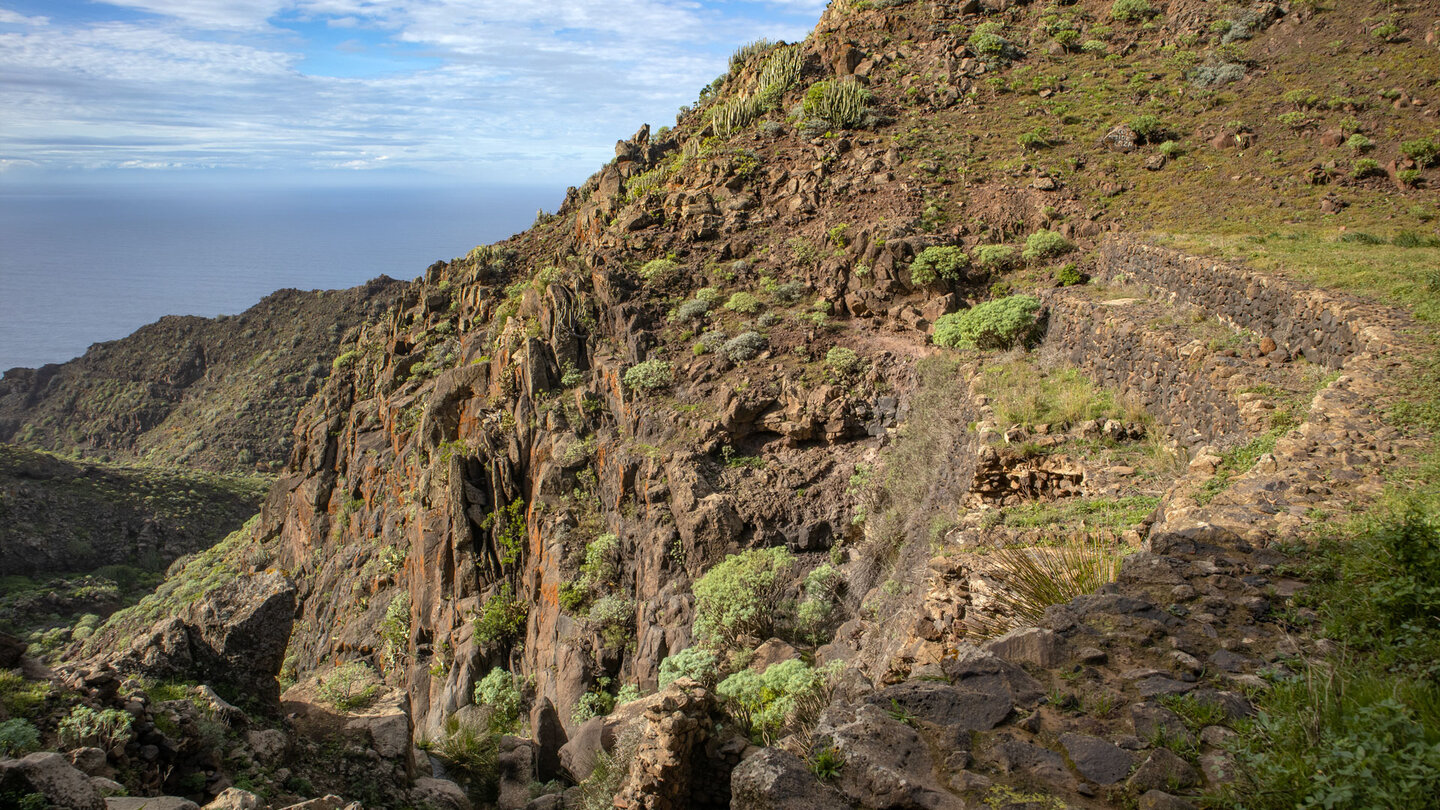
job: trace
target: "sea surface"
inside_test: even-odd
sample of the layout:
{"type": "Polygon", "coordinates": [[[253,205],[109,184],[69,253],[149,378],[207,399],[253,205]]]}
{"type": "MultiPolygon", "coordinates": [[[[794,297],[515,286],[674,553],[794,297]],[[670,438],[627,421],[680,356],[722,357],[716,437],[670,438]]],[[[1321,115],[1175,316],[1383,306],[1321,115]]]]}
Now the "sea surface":
{"type": "Polygon", "coordinates": [[[83,353],[92,343],[120,338],[165,315],[237,314],[278,288],[325,289],[351,287],[383,274],[399,279],[416,279],[433,261],[465,255],[474,245],[497,241],[529,227],[539,207],[553,212],[563,197],[563,188],[444,188],[242,189],[148,188],[24,189],[0,185],[0,370],[66,361],[83,353]]]}

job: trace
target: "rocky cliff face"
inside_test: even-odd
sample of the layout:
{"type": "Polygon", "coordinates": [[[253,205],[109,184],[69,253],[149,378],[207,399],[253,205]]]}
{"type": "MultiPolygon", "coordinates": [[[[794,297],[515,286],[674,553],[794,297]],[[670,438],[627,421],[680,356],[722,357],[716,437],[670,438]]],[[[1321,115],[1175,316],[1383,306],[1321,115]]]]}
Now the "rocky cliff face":
{"type": "MultiPolygon", "coordinates": [[[[339,759],[350,770],[383,758],[403,791],[429,760],[407,744],[426,742],[438,763],[456,766],[462,730],[528,728],[528,741],[495,733],[491,783],[472,782],[473,795],[511,807],[581,806],[598,792],[615,807],[1018,807],[1055,798],[1071,806],[1189,807],[1194,790],[1230,779],[1225,723],[1248,714],[1259,677],[1315,643],[1291,638],[1276,616],[1296,589],[1279,548],[1382,492],[1385,467],[1418,446],[1379,413],[1414,351],[1408,316],[1378,305],[1122,237],[1111,202],[1166,166],[1167,152],[1132,156],[1148,136],[1112,125],[1113,109],[1049,110],[1041,101],[1109,93],[1071,62],[1081,28],[1115,58],[1221,31],[1208,4],[1177,2],[1130,20],[1095,2],[1042,10],[1023,3],[835,3],[804,44],[760,46],[672,130],[641,130],[555,214],[525,234],[434,266],[344,344],[342,359],[295,419],[289,459],[258,520],[203,565],[191,564],[167,597],[205,593],[207,569],[294,587],[294,624],[283,661],[267,654],[257,678],[285,674],[298,728],[327,731],[313,693],[361,661],[406,720],[363,718],[339,759]],[[764,606],[716,638],[703,633],[698,583],[735,554],[784,548],[764,606]],[[1006,300],[1012,291],[1035,296],[1035,327],[998,350],[943,348],[951,314],[1006,300]],[[1018,598],[1017,558],[1041,566],[1079,548],[1109,562],[1080,597],[1036,606],[1018,598]],[[734,692],[716,701],[718,675],[819,672],[827,679],[770,726],[734,692]],[[661,686],[666,659],[703,646],[715,665],[661,686]],[[584,784],[531,801],[524,784],[559,777],[584,784]],[[514,683],[519,708],[475,690],[481,681],[514,683]],[[986,127],[1020,124],[1035,137],[995,143],[986,127]],[[1032,116],[1054,116],[1055,133],[1035,133],[1032,116]],[[1069,146],[1068,165],[1034,153],[1069,146]],[[529,722],[493,719],[524,707],[529,722]]],[[[1327,20],[1263,3],[1242,19],[1257,49],[1287,52],[1327,20]]],[[[86,652],[151,631],[162,640],[134,648],[193,649],[195,632],[164,625],[158,600],[104,627],[86,652]]],[[[79,686],[143,666],[111,656],[73,677],[79,686]]],[[[431,780],[405,796],[455,798],[431,780]]]]}
{"type": "Polygon", "coordinates": [[[275,293],[240,315],[216,318],[166,317],[120,340],[97,344],[78,359],[37,369],[10,369],[0,381],[0,441],[116,461],[142,460],[164,465],[178,464],[206,470],[245,473],[274,470],[287,456],[289,432],[299,409],[327,375],[341,343],[351,329],[389,306],[402,284],[383,277],[352,290],[304,292],[290,289],[275,293]]]}

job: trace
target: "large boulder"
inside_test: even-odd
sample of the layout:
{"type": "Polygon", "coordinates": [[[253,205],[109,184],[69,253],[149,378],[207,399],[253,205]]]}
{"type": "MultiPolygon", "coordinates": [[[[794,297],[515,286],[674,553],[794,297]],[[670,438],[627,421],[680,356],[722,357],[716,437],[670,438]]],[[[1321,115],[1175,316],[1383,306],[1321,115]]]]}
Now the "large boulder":
{"type": "Polygon", "coordinates": [[[106,810],[105,801],[86,774],[74,767],[63,755],[53,752],[32,753],[22,759],[0,761],[0,793],[43,795],[50,806],[67,810],[106,810]]]}
{"type": "Polygon", "coordinates": [[[793,754],[777,748],[764,748],[743,761],[731,772],[731,810],[811,810],[815,808],[847,808],[853,806],[835,789],[820,782],[805,763],[793,754]]]}
{"type": "Polygon", "coordinates": [[[156,623],[149,632],[139,636],[129,648],[109,661],[118,671],[163,679],[191,679],[209,683],[224,683],[268,706],[278,706],[279,689],[276,677],[282,665],[293,623],[297,594],[294,584],[280,573],[271,572],[242,576],[209,591],[202,599],[182,608],[177,615],[156,623]]]}

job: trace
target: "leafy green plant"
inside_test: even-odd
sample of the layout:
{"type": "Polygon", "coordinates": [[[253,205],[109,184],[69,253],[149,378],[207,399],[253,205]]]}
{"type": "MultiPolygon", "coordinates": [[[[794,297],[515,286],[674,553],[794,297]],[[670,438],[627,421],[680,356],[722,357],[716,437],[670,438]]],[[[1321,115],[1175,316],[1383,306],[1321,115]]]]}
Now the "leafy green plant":
{"type": "Polygon", "coordinates": [[[733,362],[741,362],[752,359],[757,356],[768,347],[768,342],[764,336],[754,331],[747,331],[739,334],[727,341],[722,347],[722,352],[733,362]]]}
{"type": "Polygon", "coordinates": [[[759,312],[763,305],[757,297],[748,292],[741,291],[732,294],[725,304],[725,308],[738,313],[747,315],[759,312]]]}
{"type": "Polygon", "coordinates": [[[1071,286],[1083,284],[1087,280],[1085,275],[1080,271],[1074,263],[1068,263],[1055,271],[1055,276],[1057,283],[1061,286],[1071,286]]]}
{"type": "Polygon", "coordinates": [[[485,645],[502,646],[510,644],[517,638],[528,616],[528,605],[515,597],[511,585],[507,582],[502,584],[499,590],[485,601],[479,613],[474,620],[474,638],[485,645]]]}
{"type": "Polygon", "coordinates": [[[1346,142],[1346,146],[1353,151],[1364,154],[1374,148],[1374,143],[1371,139],[1360,133],[1354,133],[1346,142]]]}
{"type": "Polygon", "coordinates": [[[793,558],[785,548],[750,549],[730,556],[705,573],[694,585],[695,603],[694,634],[696,638],[720,647],[732,645],[740,635],[767,636],[772,626],[784,583],[783,578],[793,564],[793,558]]]}
{"type": "Polygon", "coordinates": [[[842,376],[857,372],[864,363],[854,350],[845,347],[835,346],[828,350],[825,359],[825,364],[836,374],[842,376]]]}
{"type": "Polygon", "coordinates": [[[1029,235],[1026,241],[1026,246],[1022,254],[1022,258],[1028,261],[1052,259],[1072,252],[1075,248],[1071,242],[1058,232],[1045,229],[1041,229],[1029,235]]]}
{"type": "Polygon", "coordinates": [[[491,724],[492,730],[504,733],[515,729],[519,722],[522,697],[512,674],[503,668],[495,667],[480,681],[476,684],[473,697],[476,703],[491,707],[491,724]]]}
{"type": "Polygon", "coordinates": [[[1000,244],[989,244],[978,246],[972,250],[972,260],[976,266],[988,272],[1002,272],[1010,269],[1015,265],[1017,257],[1017,250],[1012,246],[1000,244]]]}
{"type": "Polygon", "coordinates": [[[327,675],[319,679],[317,686],[317,694],[339,711],[348,712],[369,706],[377,696],[379,685],[379,680],[374,670],[366,663],[359,661],[351,661],[336,667],[327,675]]]}
{"type": "Polygon", "coordinates": [[[593,603],[587,618],[587,625],[597,633],[605,647],[613,649],[622,648],[632,639],[634,634],[635,606],[633,601],[618,593],[607,593],[593,603]]]}
{"type": "Polygon", "coordinates": [[[1142,114],[1131,118],[1127,123],[1142,143],[1156,143],[1164,141],[1169,133],[1169,128],[1158,116],[1151,114],[1142,114]]]}
{"type": "Polygon", "coordinates": [[[911,282],[917,286],[925,286],[934,282],[937,278],[949,281],[957,281],[963,278],[964,272],[970,265],[970,258],[962,248],[953,246],[933,246],[925,249],[912,260],[910,267],[911,282]]]}
{"type": "Polygon", "coordinates": [[[955,348],[1004,349],[1026,341],[1032,337],[1038,326],[1036,315],[1041,307],[1039,300],[1030,295],[1016,295],[980,304],[970,309],[942,316],[936,320],[932,339],[936,345],[955,348]]]}
{"type": "Polygon", "coordinates": [[[656,358],[651,358],[633,366],[625,372],[623,380],[626,387],[632,390],[643,392],[653,391],[669,385],[673,379],[673,372],[671,364],[667,361],[656,358]]]}
{"type": "Polygon", "coordinates": [[[1131,23],[1142,22],[1149,19],[1159,13],[1145,0],[1115,0],[1110,9],[1110,17],[1115,20],[1131,23]]]}
{"type": "Polygon", "coordinates": [[[91,745],[108,750],[124,744],[133,736],[131,729],[133,718],[126,712],[115,709],[98,710],[82,705],[77,705],[57,724],[57,732],[61,745],[71,749],[91,745]]]}
{"type": "Polygon", "coordinates": [[[808,763],[811,771],[821,782],[829,781],[838,776],[845,764],[845,758],[843,753],[831,746],[825,746],[815,753],[808,763]]]}
{"type": "Polygon", "coordinates": [[[411,601],[408,591],[401,591],[395,595],[387,606],[386,612],[377,629],[383,642],[381,665],[388,671],[396,669],[408,654],[411,623],[411,601]]]}
{"type": "Polygon", "coordinates": [[[29,721],[23,718],[13,718],[0,723],[0,756],[19,757],[36,749],[39,743],[39,733],[37,728],[29,721]]]}
{"type": "Polygon", "coordinates": [[[641,277],[647,281],[654,282],[668,276],[679,269],[679,264],[670,257],[665,257],[652,260],[641,266],[638,272],[641,277]]]}
{"type": "Polygon", "coordinates": [[[1362,158],[1355,161],[1352,168],[1352,177],[1356,179],[1363,179],[1375,176],[1384,176],[1384,171],[1376,160],[1368,158],[1362,158]]]}
{"type": "Polygon", "coordinates": [[[1400,149],[1403,154],[1415,161],[1417,165],[1423,168],[1433,167],[1440,164],[1440,143],[1430,137],[1402,142],[1400,149]]]}
{"type": "Polygon", "coordinates": [[[667,656],[662,662],[659,669],[658,686],[662,691],[677,679],[684,678],[693,679],[707,688],[713,688],[718,678],[718,660],[715,651],[701,646],[693,646],[667,656]]]}
{"type": "Polygon", "coordinates": [[[582,723],[592,718],[606,716],[611,712],[616,704],[616,697],[607,692],[591,690],[585,693],[578,698],[572,710],[572,720],[576,723],[582,723]]]}
{"type": "Polygon", "coordinates": [[[493,529],[496,548],[499,553],[500,562],[507,565],[512,564],[518,559],[524,548],[527,527],[526,523],[525,504],[522,498],[516,498],[509,504],[488,514],[481,523],[481,528],[487,530],[493,529]]]}
{"type": "Polygon", "coordinates": [[[771,665],[762,674],[746,668],[729,676],[716,687],[716,693],[726,700],[727,709],[741,727],[746,729],[755,741],[768,745],[801,720],[798,716],[807,699],[813,700],[827,689],[834,669],[816,669],[797,658],[771,665]]]}
{"type": "Polygon", "coordinates": [[[977,56],[994,60],[1009,60],[1020,57],[1019,49],[1002,35],[1004,28],[1000,22],[992,20],[982,23],[974,28],[966,43],[977,56]]]}

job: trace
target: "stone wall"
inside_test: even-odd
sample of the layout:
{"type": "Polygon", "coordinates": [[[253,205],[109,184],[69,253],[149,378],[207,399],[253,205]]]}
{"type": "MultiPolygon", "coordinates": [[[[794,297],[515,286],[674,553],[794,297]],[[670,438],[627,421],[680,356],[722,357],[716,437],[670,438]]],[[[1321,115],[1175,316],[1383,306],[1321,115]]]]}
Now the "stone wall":
{"type": "Polygon", "coordinates": [[[1337,369],[1351,356],[1361,353],[1382,354],[1401,343],[1397,335],[1404,327],[1402,316],[1354,297],[1306,287],[1278,277],[1264,275],[1209,258],[1193,256],[1112,236],[1100,245],[1101,269],[1108,274],[1124,273],[1134,281],[1164,291],[1172,301],[1197,306],[1239,327],[1270,338],[1290,354],[1337,369]]]}
{"type": "Polygon", "coordinates": [[[1045,343],[1068,363],[1082,369],[1097,385],[1120,391],[1142,403],[1145,409],[1170,427],[1172,435],[1186,444],[1208,442],[1242,431],[1245,425],[1238,407],[1230,395],[1228,381],[1240,367],[1239,359],[1209,353],[1194,342],[1181,343],[1170,333],[1146,328],[1148,306],[1141,302],[1126,299],[1101,303],[1087,297],[1058,293],[1049,297],[1049,326],[1045,343]]]}

